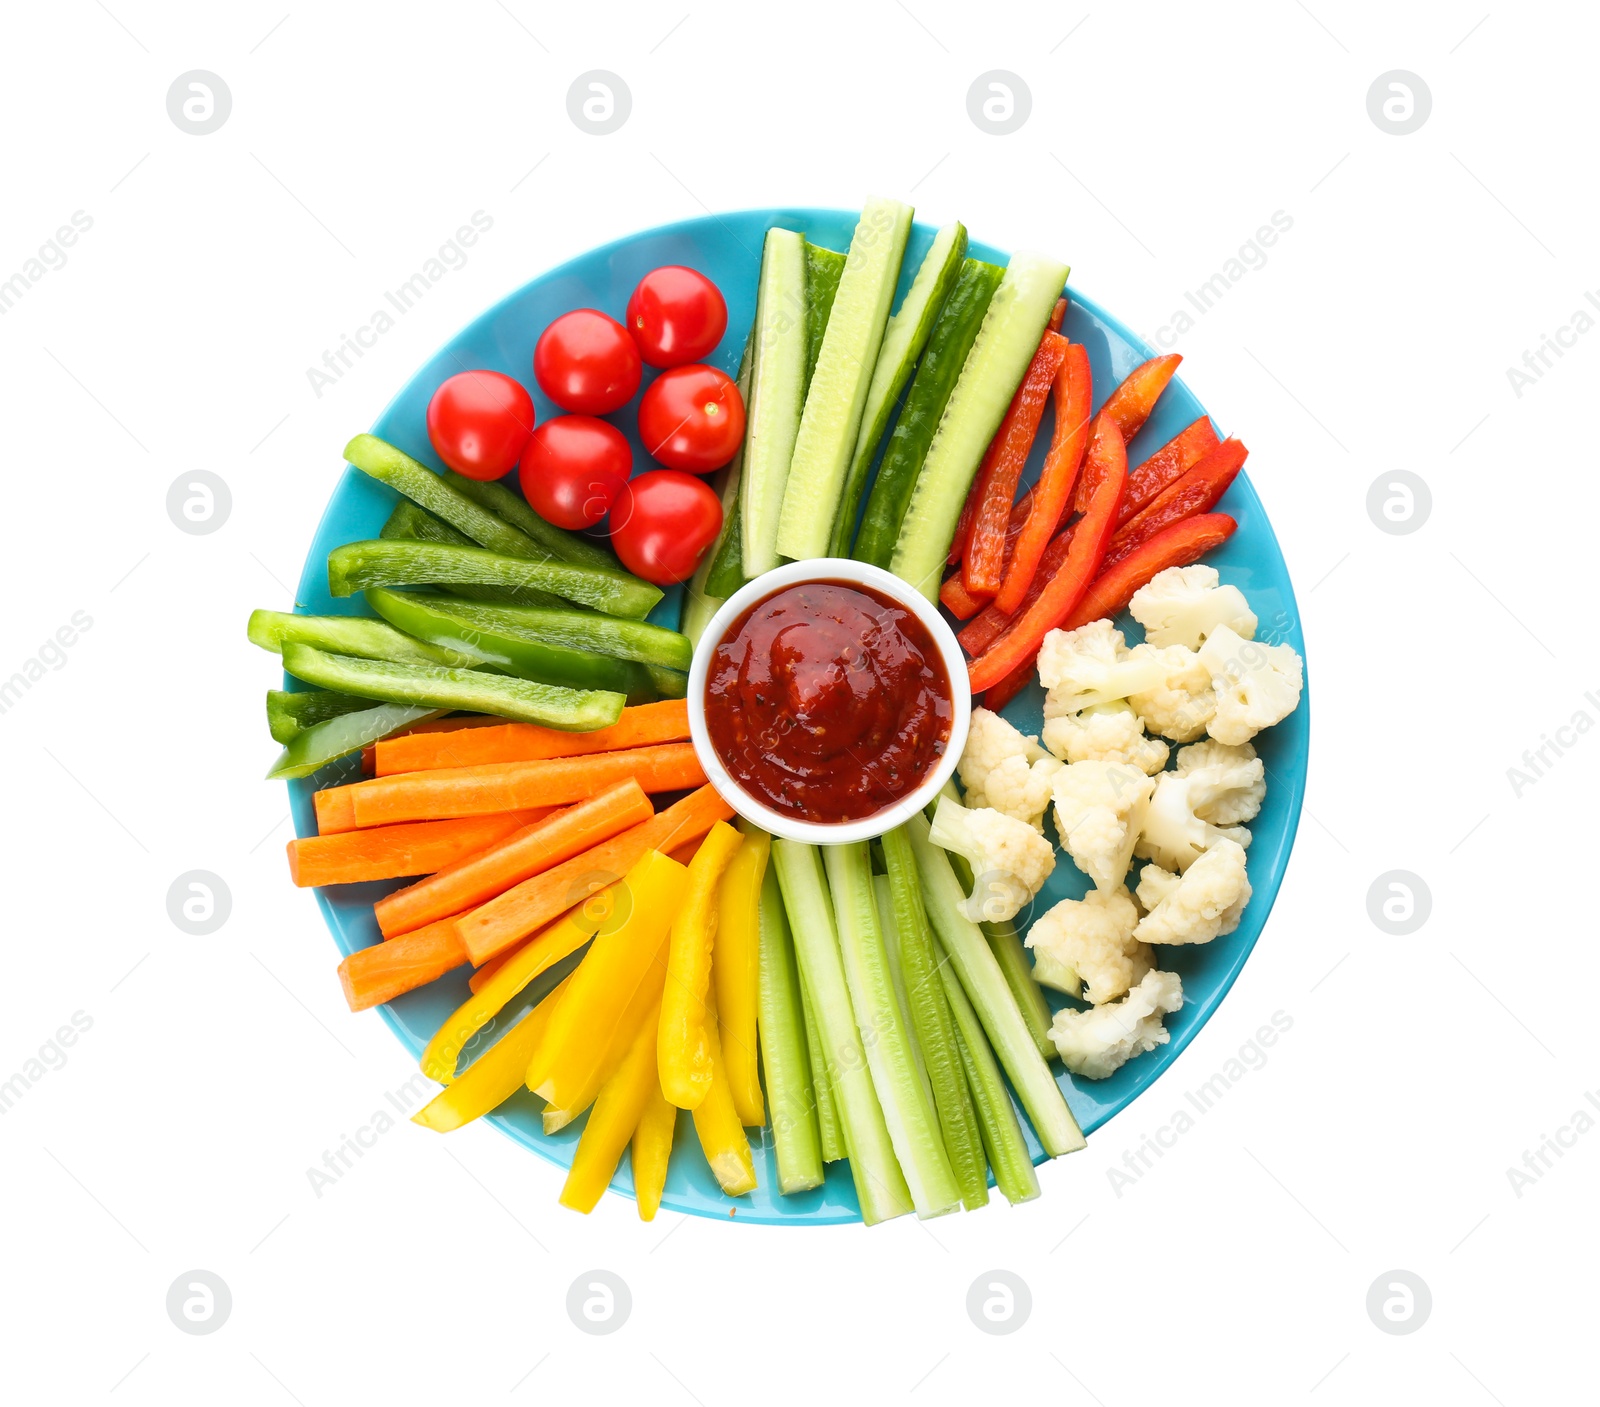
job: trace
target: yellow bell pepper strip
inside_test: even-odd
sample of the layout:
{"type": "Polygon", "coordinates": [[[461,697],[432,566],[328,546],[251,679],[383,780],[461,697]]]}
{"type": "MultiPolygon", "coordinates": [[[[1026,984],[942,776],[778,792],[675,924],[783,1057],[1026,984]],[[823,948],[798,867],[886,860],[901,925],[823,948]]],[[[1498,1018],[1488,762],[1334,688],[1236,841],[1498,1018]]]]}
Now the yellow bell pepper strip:
{"type": "Polygon", "coordinates": [[[762,886],[772,837],[742,820],[739,827],[745,838],[722,876],[718,898],[718,919],[714,941],[712,971],[719,1017],[719,1039],[734,1103],[743,1125],[759,1127],[766,1122],[758,1068],[758,1038],[760,911],[762,886]]]}
{"type": "Polygon", "coordinates": [[[575,1096],[604,1061],[616,1031],[641,985],[652,979],[658,992],[664,976],[662,957],[673,915],[681,907],[689,882],[688,870],[659,852],[650,850],[631,868],[623,882],[614,916],[599,932],[573,975],[568,1001],[564,1001],[525,1068],[528,1087],[558,1109],[572,1110],[575,1096]]]}
{"type": "MultiPolygon", "coordinates": [[[[541,973],[588,942],[601,927],[610,905],[594,902],[610,893],[604,890],[545,929],[507,958],[478,990],[442,1024],[425,1049],[420,1062],[422,1072],[431,1079],[447,1085],[454,1081],[457,1061],[466,1043],[520,992],[541,973]]],[[[610,889],[620,889],[621,881],[610,889]]]]}
{"type": "Polygon", "coordinates": [[[710,1017],[712,953],[718,918],[717,889],[724,872],[743,841],[738,832],[722,821],[713,825],[690,865],[688,891],[672,923],[667,973],[659,1031],[658,1061],[662,1089],[668,1099],[680,1108],[693,1109],[704,1099],[712,1081],[711,1043],[716,1034],[710,1017]]]}
{"type": "Polygon", "coordinates": [[[727,1195],[736,1196],[754,1191],[757,1184],[750,1147],[732,1097],[717,1033],[715,997],[708,993],[706,1035],[712,1075],[708,1090],[691,1115],[705,1156],[721,1188],[727,1195]]]}
{"type": "Polygon", "coordinates": [[[547,1136],[559,1131],[590,1107],[601,1088],[623,1061],[636,1034],[649,1021],[653,1033],[658,1019],[664,978],[666,950],[664,938],[658,947],[653,967],[640,984],[618,1022],[607,1043],[592,1042],[585,1059],[580,1062],[574,1049],[574,1066],[580,1068],[578,1078],[568,1086],[565,1105],[549,1105],[543,1112],[543,1129],[547,1136]]]}
{"type": "Polygon", "coordinates": [[[496,1043],[412,1118],[413,1122],[440,1132],[450,1132],[490,1112],[513,1094],[522,1083],[530,1053],[537,1047],[572,980],[571,974],[496,1043]]]}
{"type": "Polygon", "coordinates": [[[640,1220],[651,1222],[660,1206],[675,1132],[678,1110],[661,1091],[658,1076],[633,1135],[630,1155],[635,1194],[640,1220]]]}
{"type": "Polygon", "coordinates": [[[620,1064],[599,1090],[559,1198],[561,1204],[586,1214],[592,1210],[615,1174],[622,1152],[627,1148],[652,1095],[660,1091],[656,1069],[655,1028],[656,1003],[639,1026],[620,1064]]]}

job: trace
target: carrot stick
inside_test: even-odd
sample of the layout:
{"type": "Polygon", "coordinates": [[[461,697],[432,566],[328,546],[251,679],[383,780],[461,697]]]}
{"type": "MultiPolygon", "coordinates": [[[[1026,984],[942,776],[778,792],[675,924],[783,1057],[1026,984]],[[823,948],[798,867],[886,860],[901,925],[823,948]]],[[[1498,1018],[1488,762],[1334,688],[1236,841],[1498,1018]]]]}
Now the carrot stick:
{"type": "Polygon", "coordinates": [[[358,828],[354,813],[353,800],[348,786],[337,786],[322,789],[312,794],[319,835],[333,835],[358,828]]]}
{"type": "Polygon", "coordinates": [[[519,884],[453,921],[467,952],[474,962],[482,964],[631,870],[649,850],[671,851],[709,830],[715,822],[732,818],[732,808],[709,786],[704,786],[646,821],[557,866],[519,884]]]}
{"type": "Polygon", "coordinates": [[[386,938],[418,928],[437,919],[463,912],[619,833],[653,817],[651,802],[632,777],[505,839],[375,903],[378,926],[386,938]]]}
{"type": "Polygon", "coordinates": [[[624,709],[617,724],[586,733],[565,732],[536,725],[499,722],[497,726],[447,734],[415,732],[402,737],[381,740],[376,745],[376,775],[385,776],[412,771],[560,758],[679,741],[689,738],[687,704],[679,698],[624,709]]]}
{"type": "Polygon", "coordinates": [[[352,799],[357,823],[362,826],[493,813],[541,805],[559,805],[584,800],[631,776],[649,793],[699,787],[706,779],[690,743],[675,743],[578,757],[433,770],[376,778],[345,787],[352,799]]]}
{"type": "Polygon", "coordinates": [[[544,807],[521,811],[440,821],[428,821],[292,839],[287,846],[291,877],[296,886],[307,887],[433,874],[500,841],[513,832],[541,821],[548,812],[544,807]]]}
{"type": "MultiPolygon", "coordinates": [[[[466,714],[425,720],[397,731],[388,738],[396,739],[416,733],[446,733],[502,724],[503,720],[495,716],[466,714]]],[[[368,777],[376,775],[376,761],[377,743],[371,743],[362,749],[362,775],[368,777]]]]}
{"type": "Polygon", "coordinates": [[[350,1010],[358,1011],[383,1003],[434,980],[466,962],[469,957],[452,920],[446,919],[388,941],[379,943],[348,955],[339,965],[339,975],[350,1010]]]}
{"type": "Polygon", "coordinates": [[[1058,334],[1047,330],[984,458],[976,477],[982,488],[964,559],[963,584],[974,597],[992,597],[1000,588],[1005,565],[1004,555],[1014,496],[1053,384],[1057,381],[1069,344],[1058,334]]]}
{"type": "Polygon", "coordinates": [[[686,843],[668,852],[670,858],[687,867],[698,852],[705,839],[703,834],[686,843]]]}

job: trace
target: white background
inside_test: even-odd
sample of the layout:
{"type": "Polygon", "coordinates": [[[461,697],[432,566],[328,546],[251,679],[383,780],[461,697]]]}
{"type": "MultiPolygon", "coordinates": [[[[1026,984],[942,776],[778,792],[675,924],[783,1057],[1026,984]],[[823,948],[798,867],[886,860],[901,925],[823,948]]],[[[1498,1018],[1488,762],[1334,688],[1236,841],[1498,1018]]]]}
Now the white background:
{"type": "Polygon", "coordinates": [[[1589,853],[1599,738],[1588,734],[1518,798],[1506,770],[1579,709],[1600,720],[1592,564],[1596,458],[1588,409],[1600,336],[1584,337],[1519,397],[1506,372],[1600,288],[1594,257],[1594,23],[1576,7],[1360,4],[958,6],[936,0],[805,7],[499,4],[301,7],[74,1],[8,8],[2,280],[81,209],[94,226],[0,318],[7,534],[0,677],[21,667],[78,610],[94,624],[0,721],[7,803],[7,974],[0,986],[0,1079],[81,1011],[93,1027],[0,1118],[7,1272],[0,1278],[7,1397],[78,1402],[597,1401],[1035,1400],[1524,1404],[1586,1391],[1600,1132],[1586,1133],[1518,1196],[1506,1174],[1600,1087],[1589,853]],[[460,324],[536,273],[606,238],[709,209],[859,202],[869,191],[897,195],[1002,247],[1043,247],[1073,262],[1073,283],[1151,335],[1278,210],[1293,229],[1180,340],[1185,377],[1224,428],[1240,435],[1299,588],[1317,719],[1307,816],[1271,925],[1227,1003],[1152,1093],[1043,1177],[1040,1201],[931,1223],[793,1231],[636,1213],[612,1197],[585,1220],[556,1206],[559,1172],[485,1127],[442,1139],[402,1122],[319,1200],[306,1172],[414,1072],[378,1016],[345,1011],[316,904],[284,875],[285,794],[258,779],[271,755],[259,701],[277,669],[243,640],[250,607],[285,607],[346,440],[460,324]],[[478,209],[494,226],[451,274],[320,399],[305,373],[478,209]],[[1294,1022],[1268,1058],[1119,1197],[1106,1175],[1279,1010],[1294,1022]],[[618,1334],[587,1337],[565,1313],[568,1285],[597,1266],[628,1282],[634,1309],[618,1334]],[[616,135],[586,136],[565,113],[572,78],[599,67],[626,79],[634,109],[616,135]],[[192,868],[223,876],[234,908],[221,932],[191,938],[167,919],[167,886],[192,868]],[[164,510],[172,480],[203,467],[231,486],[232,517],[210,537],[179,533],[164,510]],[[231,1287],[232,1317],[210,1337],[179,1334],[164,1309],[169,1284],[200,1267],[231,1287]],[[969,1285],[995,1267],[1027,1281],[1032,1317],[1009,1337],[978,1333],[964,1308],[969,1285]],[[168,85],[195,67],[221,74],[234,99],[226,125],[196,138],[167,118],[168,85]],[[1034,106],[1015,135],[988,136],[967,117],[967,88],[989,68],[1021,75],[1034,106]],[[1365,1309],[1368,1286],[1397,1267],[1431,1287],[1432,1317],[1407,1337],[1379,1333],[1365,1309]],[[1433,913],[1418,933],[1389,937],[1368,919],[1368,885],[1394,868],[1425,879],[1433,913]],[[1434,100],[1425,126],[1398,138],[1368,119],[1368,86],[1392,68],[1421,74],[1434,100]],[[1369,484],[1404,468],[1431,486],[1432,517],[1413,535],[1381,533],[1365,510],[1369,484]]]}

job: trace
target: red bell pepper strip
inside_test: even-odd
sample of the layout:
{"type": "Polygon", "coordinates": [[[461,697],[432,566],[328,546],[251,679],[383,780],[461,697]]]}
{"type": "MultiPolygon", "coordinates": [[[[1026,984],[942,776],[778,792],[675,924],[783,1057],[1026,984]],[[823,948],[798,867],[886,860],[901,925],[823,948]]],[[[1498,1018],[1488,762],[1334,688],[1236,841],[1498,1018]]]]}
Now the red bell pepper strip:
{"type": "Polygon", "coordinates": [[[1048,329],[1053,332],[1059,332],[1066,312],[1068,308],[1068,299],[1063,296],[1055,304],[1048,322],[1048,329]]]}
{"type": "Polygon", "coordinates": [[[1087,348],[1070,343],[1054,387],[1055,426],[1053,438],[994,603],[1005,613],[1015,613],[1037,571],[1046,546],[1065,515],[1089,438],[1092,381],[1087,348]]]}
{"type": "Polygon", "coordinates": [[[1094,580],[1112,534],[1126,478],[1126,457],[1122,437],[1113,419],[1103,413],[1095,420],[1090,458],[1091,463],[1089,508],[1073,529],[1065,560],[1029,610],[1017,614],[1006,630],[983,654],[969,664],[969,685],[974,696],[997,683],[1019,666],[1033,660],[1045,635],[1070,613],[1094,580]]]}
{"type": "MultiPolygon", "coordinates": [[[[1134,368],[1103,404],[1100,413],[1109,414],[1117,424],[1126,444],[1142,428],[1182,359],[1180,353],[1154,357],[1134,368]]],[[[1080,484],[1075,504],[1076,511],[1084,511],[1086,504],[1086,489],[1080,484]]]]}
{"type": "Polygon", "coordinates": [[[976,481],[981,488],[963,563],[963,583],[974,597],[991,598],[999,591],[1005,566],[1004,557],[1013,500],[1046,404],[1070,345],[1060,334],[1046,330],[1030,365],[981,464],[976,481]]]}
{"type": "MultiPolygon", "coordinates": [[[[1189,565],[1225,541],[1237,527],[1235,520],[1224,514],[1211,514],[1188,518],[1153,537],[1115,567],[1100,574],[1069,617],[1058,628],[1071,631],[1098,619],[1114,617],[1126,606],[1133,594],[1164,568],[1189,565]]],[[[985,693],[985,706],[997,712],[1031,680],[1033,661],[1031,657],[985,693]]]]}
{"type": "MultiPolygon", "coordinates": [[[[958,633],[958,642],[970,657],[978,657],[1009,627],[1016,613],[1008,615],[991,602],[958,633]]],[[[1040,560],[1036,575],[1017,611],[1024,612],[1031,608],[1065,560],[1073,529],[1067,528],[1052,538],[1040,560]]]]}
{"type": "Polygon", "coordinates": [[[1107,550],[1102,571],[1108,570],[1164,529],[1186,518],[1209,512],[1221,498],[1236,477],[1249,452],[1237,439],[1231,438],[1217,446],[1141,511],[1117,529],[1107,550]]]}
{"type": "Polygon", "coordinates": [[[940,603],[959,620],[968,620],[985,608],[985,602],[969,594],[963,584],[961,572],[957,570],[951,573],[942,583],[940,593],[940,603]]]}
{"type": "Polygon", "coordinates": [[[1194,466],[1219,440],[1208,418],[1203,415],[1130,472],[1127,489],[1119,516],[1119,527],[1150,503],[1166,488],[1194,466]]]}

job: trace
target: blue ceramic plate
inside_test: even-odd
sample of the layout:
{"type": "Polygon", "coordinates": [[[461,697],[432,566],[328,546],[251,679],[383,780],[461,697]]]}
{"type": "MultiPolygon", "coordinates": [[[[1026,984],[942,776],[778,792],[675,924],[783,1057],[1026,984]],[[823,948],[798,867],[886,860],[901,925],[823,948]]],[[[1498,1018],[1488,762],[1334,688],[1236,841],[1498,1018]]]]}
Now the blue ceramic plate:
{"type": "MultiPolygon", "coordinates": [[[[487,368],[507,373],[529,387],[541,420],[557,411],[539,393],[530,371],[535,341],[551,319],[575,307],[592,306],[619,317],[637,280],[652,268],[673,262],[693,266],[717,282],[729,305],[729,332],[710,360],[733,375],[752,315],[764,231],[776,224],[802,231],[815,243],[844,251],[857,218],[854,212],[796,208],[749,211],[664,225],[603,246],[535,279],[472,322],[418,371],[372,427],[374,433],[438,469],[425,429],[425,408],[440,381],[462,369],[487,368]]],[[[1217,1009],[1263,930],[1286,868],[1301,808],[1306,775],[1309,699],[1292,716],[1255,740],[1270,779],[1265,805],[1251,828],[1250,873],[1255,892],[1237,932],[1206,945],[1163,950],[1159,957],[1182,976],[1186,1005],[1166,1023],[1172,1040],[1103,1081],[1076,1081],[1063,1072],[1059,1081],[1085,1132],[1092,1133],[1151,1086],[1217,1009]]],[[[755,1147],[759,1189],[751,1196],[730,1199],[718,1189],[686,1119],[681,1120],[662,1205],[682,1212],[772,1223],[838,1223],[860,1219],[847,1164],[831,1164],[825,1186],[798,1197],[778,1196],[771,1144],[755,1147]]],[[[1239,531],[1207,561],[1244,591],[1261,622],[1261,637],[1305,651],[1288,571],[1262,505],[1242,473],[1220,505],[1238,520],[1239,531]]],[[[299,582],[297,610],[312,613],[356,613],[361,602],[329,598],[325,570],[327,553],[344,542],[376,537],[396,500],[393,492],[347,466],[320,523],[299,582]]],[[[1097,402],[1152,351],[1069,283],[1071,303],[1062,331],[1090,351],[1097,402]]],[[[469,991],[463,970],[382,1008],[384,1017],[413,1058],[469,991]]],[[[319,889],[318,900],[342,955],[379,941],[371,904],[396,882],[319,889]]],[[[542,1134],[539,1101],[522,1091],[490,1118],[502,1131],[558,1165],[569,1166],[582,1122],[549,1139],[542,1134]]],[[[1138,462],[1204,411],[1180,380],[1173,380],[1149,423],[1130,446],[1130,465],[1138,462]]],[[[294,823],[299,835],[315,834],[312,791],[356,776],[352,758],[290,785],[294,823]]],[[[1041,913],[1060,898],[1081,896],[1088,883],[1064,855],[1033,911],[1041,913]]],[[[1011,703],[1005,714],[1028,734],[1040,732],[1043,696],[1036,683],[1011,703]]],[[[901,276],[902,295],[936,232],[914,225],[901,276]]],[[[649,463],[637,441],[635,402],[612,418],[633,442],[637,467],[649,463]]],[[[673,592],[652,618],[675,625],[679,603],[673,592]]],[[[1005,252],[974,242],[971,255],[1005,264],[1005,252]]],[[[1040,429],[1030,480],[1049,437],[1049,423],[1040,429]]],[[[626,1159],[613,1187],[633,1194],[626,1159]]],[[[1130,644],[1142,637],[1139,627],[1126,617],[1120,622],[1130,644]]]]}

